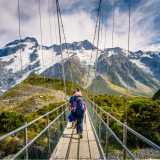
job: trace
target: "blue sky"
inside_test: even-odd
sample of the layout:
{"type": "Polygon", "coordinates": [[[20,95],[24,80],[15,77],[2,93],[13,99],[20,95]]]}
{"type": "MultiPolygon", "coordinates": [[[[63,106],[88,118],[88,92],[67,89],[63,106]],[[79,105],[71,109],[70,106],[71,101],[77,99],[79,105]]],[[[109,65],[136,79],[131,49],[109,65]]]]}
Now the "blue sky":
{"type": "MultiPolygon", "coordinates": [[[[160,0],[131,0],[131,27],[130,50],[134,51],[139,49],[148,50],[159,50],[160,48],[160,0]]],[[[81,41],[87,39],[92,42],[94,33],[95,23],[99,1],[100,0],[59,0],[60,5],[61,9],[65,32],[66,34],[67,42],[81,41]]],[[[6,44],[11,41],[18,39],[18,29],[17,0],[0,0],[0,19],[1,23],[0,28],[0,49],[6,44]]],[[[40,44],[40,36],[38,6],[38,0],[20,0],[21,18],[21,28],[22,38],[25,38],[27,36],[31,37],[35,37],[40,44]]],[[[114,42],[113,46],[122,48],[127,49],[128,25],[128,6],[129,0],[115,0],[116,4],[115,15],[115,23],[114,42]]],[[[105,39],[105,28],[107,33],[106,40],[106,47],[109,48],[112,46],[112,32],[113,0],[103,0],[102,7],[102,18],[100,46],[103,50],[105,39]],[[108,3],[107,18],[107,26],[106,23],[106,7],[108,3]]],[[[41,0],[42,19],[43,45],[51,46],[49,27],[48,4],[48,0],[41,0]]],[[[50,5],[51,19],[51,27],[53,44],[59,43],[58,38],[57,19],[54,15],[56,11],[55,4],[55,0],[49,0],[50,5]],[[56,25],[54,22],[55,19],[56,25]]]]}

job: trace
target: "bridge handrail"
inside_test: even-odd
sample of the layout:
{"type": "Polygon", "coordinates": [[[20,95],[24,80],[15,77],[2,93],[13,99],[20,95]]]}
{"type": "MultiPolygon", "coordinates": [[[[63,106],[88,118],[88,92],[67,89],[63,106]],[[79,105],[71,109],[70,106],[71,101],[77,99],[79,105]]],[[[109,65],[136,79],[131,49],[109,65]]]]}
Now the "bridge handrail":
{"type": "Polygon", "coordinates": [[[135,135],[148,144],[157,150],[160,151],[160,147],[146,138],[140,134],[129,127],[123,123],[119,121],[119,120],[112,116],[107,112],[105,111],[100,107],[96,104],[91,101],[92,100],[86,99],[89,101],[103,112],[109,116],[109,117],[113,119],[124,127],[135,135]]]}
{"type": "MultiPolygon", "coordinates": [[[[26,146],[25,146],[10,159],[13,160],[16,158],[24,151],[38,138],[52,125],[60,116],[63,116],[61,115],[69,109],[67,107],[63,112],[52,121],[48,126],[44,129],[33,139],[28,143],[27,144],[26,146]]],[[[65,102],[64,106],[66,104],[65,102]]]]}
{"type": "Polygon", "coordinates": [[[137,160],[136,159],[132,153],[130,151],[121,141],[117,136],[112,130],[105,122],[101,117],[102,116],[98,115],[98,114],[94,109],[94,111],[100,119],[105,126],[111,133],[119,144],[123,147],[123,149],[127,151],[127,152],[131,157],[133,160],[137,160]]]}
{"type": "Polygon", "coordinates": [[[60,106],[49,112],[47,112],[47,113],[32,121],[18,128],[13,131],[10,132],[5,135],[0,137],[0,141],[8,137],[9,136],[10,136],[22,130],[23,129],[24,129],[35,122],[44,117],[45,117],[58,109],[63,107],[64,105],[68,104],[68,102],[60,106]]]}

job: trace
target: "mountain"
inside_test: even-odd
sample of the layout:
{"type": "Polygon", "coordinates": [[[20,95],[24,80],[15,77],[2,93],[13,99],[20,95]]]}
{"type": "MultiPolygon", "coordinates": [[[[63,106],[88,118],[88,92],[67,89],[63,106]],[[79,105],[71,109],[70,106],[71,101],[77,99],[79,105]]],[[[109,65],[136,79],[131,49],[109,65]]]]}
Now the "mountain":
{"type": "MultiPolygon", "coordinates": [[[[87,40],[84,41],[62,44],[62,48],[65,77],[67,80],[71,80],[71,77],[73,77],[74,82],[86,88],[93,93],[94,84],[95,80],[97,84],[95,86],[96,94],[121,94],[125,95],[128,93],[132,95],[152,95],[156,90],[160,88],[160,69],[160,54],[157,52],[145,52],[141,51],[133,52],[129,52],[129,62],[128,59],[128,52],[123,49],[118,47],[114,48],[108,48],[104,50],[98,49],[99,56],[98,57],[97,69],[96,72],[97,76],[95,79],[95,65],[97,48],[91,43],[87,40]],[[89,67],[90,69],[90,73],[87,79],[89,67]],[[127,85],[129,90],[127,92],[127,85]],[[92,53],[92,59],[90,58],[92,53]],[[70,72],[72,69],[72,74],[70,72]]],[[[9,90],[26,78],[32,73],[39,74],[49,78],[62,78],[62,63],[60,49],[60,45],[55,44],[49,47],[45,46],[40,46],[35,38],[26,37],[26,38],[21,40],[21,49],[22,61],[20,57],[20,41],[16,40],[8,44],[0,50],[0,72],[1,70],[0,79],[0,94],[2,94],[6,91],[9,90]],[[23,66],[21,68],[21,61],[23,66]]]]}
{"type": "Polygon", "coordinates": [[[134,63],[141,69],[149,75],[149,77],[150,77],[158,81],[160,81],[160,52],[147,51],[147,52],[138,51],[134,53],[132,53],[134,54],[130,56],[130,60],[134,63]]]}

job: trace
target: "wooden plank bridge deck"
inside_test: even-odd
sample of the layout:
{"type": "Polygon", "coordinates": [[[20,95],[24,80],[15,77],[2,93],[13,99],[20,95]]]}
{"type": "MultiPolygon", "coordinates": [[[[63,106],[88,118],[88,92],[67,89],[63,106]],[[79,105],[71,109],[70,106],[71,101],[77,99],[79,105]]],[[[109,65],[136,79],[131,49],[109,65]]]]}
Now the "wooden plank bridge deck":
{"type": "Polygon", "coordinates": [[[89,119],[88,113],[86,110],[86,122],[87,123],[83,122],[83,138],[80,139],[78,134],[76,133],[76,129],[71,127],[71,123],[68,123],[63,133],[63,135],[59,141],[50,159],[50,160],[57,159],[101,159],[100,150],[99,150],[95,135],[89,119]]]}

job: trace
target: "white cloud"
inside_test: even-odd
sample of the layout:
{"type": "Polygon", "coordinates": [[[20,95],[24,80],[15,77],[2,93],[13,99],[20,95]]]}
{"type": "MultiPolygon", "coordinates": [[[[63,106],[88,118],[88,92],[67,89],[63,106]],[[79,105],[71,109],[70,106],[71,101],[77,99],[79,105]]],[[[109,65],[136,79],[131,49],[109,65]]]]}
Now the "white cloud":
{"type": "MultiPolygon", "coordinates": [[[[63,22],[67,40],[67,42],[79,41],[82,40],[87,39],[92,42],[94,33],[95,25],[95,20],[89,11],[93,9],[96,1],[94,1],[66,0],[64,1],[60,0],[61,9],[63,14],[62,13],[63,22]],[[84,7],[82,5],[78,7],[76,3],[80,3],[81,1],[84,6],[86,1],[86,6],[84,7]],[[73,5],[77,7],[77,9],[73,9],[73,5]],[[63,12],[63,9],[67,10],[67,12],[63,12]],[[85,10],[88,6],[89,10],[85,10]]],[[[131,10],[131,29],[130,46],[130,50],[137,50],[154,42],[159,39],[159,31],[155,30],[155,25],[154,21],[156,16],[158,16],[157,12],[159,13],[157,8],[155,4],[159,2],[156,0],[155,1],[151,0],[136,8],[131,10]],[[151,7],[151,11],[147,9],[151,7]]],[[[0,0],[0,19],[1,23],[0,28],[0,47],[2,47],[7,43],[19,38],[18,37],[18,28],[17,5],[17,0],[0,0]]],[[[21,18],[21,30],[22,38],[25,38],[26,36],[35,37],[40,45],[40,33],[38,4],[36,0],[20,0],[21,18]]],[[[125,12],[116,7],[115,18],[114,46],[115,47],[119,47],[127,49],[128,43],[128,14],[127,9],[125,12]]],[[[49,23],[48,10],[48,1],[41,0],[42,17],[43,45],[51,46],[50,37],[49,23]]],[[[112,14],[110,13],[111,16],[108,19],[107,33],[106,42],[106,47],[112,47],[112,14]]],[[[50,1],[51,11],[51,19],[53,43],[56,43],[55,27],[53,13],[53,9],[55,12],[55,2],[53,5],[53,1],[50,1]]],[[[105,34],[104,36],[105,30],[103,25],[100,41],[100,47],[103,48],[104,46],[105,34]]],[[[57,34],[58,37],[58,28],[56,28],[57,34]]]]}

